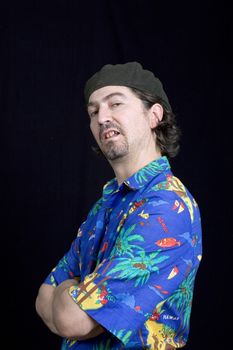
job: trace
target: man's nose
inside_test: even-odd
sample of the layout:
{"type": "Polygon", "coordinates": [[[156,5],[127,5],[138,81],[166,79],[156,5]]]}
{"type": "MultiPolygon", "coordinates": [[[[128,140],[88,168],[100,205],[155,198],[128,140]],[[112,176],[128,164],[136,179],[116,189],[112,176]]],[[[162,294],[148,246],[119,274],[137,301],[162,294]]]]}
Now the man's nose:
{"type": "Polygon", "coordinates": [[[112,120],[112,116],[111,111],[107,106],[103,106],[99,108],[98,115],[98,122],[100,125],[104,125],[103,124],[112,120]]]}

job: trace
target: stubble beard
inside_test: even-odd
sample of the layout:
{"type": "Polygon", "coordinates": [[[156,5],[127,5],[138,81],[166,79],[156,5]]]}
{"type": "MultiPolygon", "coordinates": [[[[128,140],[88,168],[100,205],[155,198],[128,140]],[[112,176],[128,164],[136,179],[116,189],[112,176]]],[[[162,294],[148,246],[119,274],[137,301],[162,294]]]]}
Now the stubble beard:
{"type": "Polygon", "coordinates": [[[119,141],[109,141],[107,145],[101,147],[101,149],[103,153],[108,160],[113,161],[121,158],[127,155],[128,153],[129,148],[128,144],[126,140],[123,140],[120,144],[119,141]]]}

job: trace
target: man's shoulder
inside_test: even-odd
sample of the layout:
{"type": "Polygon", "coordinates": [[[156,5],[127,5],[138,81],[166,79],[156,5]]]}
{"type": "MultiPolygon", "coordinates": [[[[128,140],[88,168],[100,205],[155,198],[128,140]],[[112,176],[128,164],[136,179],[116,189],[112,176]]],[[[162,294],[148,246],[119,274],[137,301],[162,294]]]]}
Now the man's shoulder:
{"type": "Polygon", "coordinates": [[[101,197],[97,200],[96,200],[89,211],[88,216],[89,217],[95,216],[98,212],[102,206],[103,201],[103,197],[101,197]]]}
{"type": "Polygon", "coordinates": [[[194,218],[194,212],[198,209],[198,205],[192,194],[190,192],[180,179],[172,174],[173,173],[169,173],[164,176],[166,177],[161,178],[161,181],[150,184],[152,185],[147,189],[148,196],[148,200],[153,201],[155,197],[159,201],[165,201],[171,204],[171,202],[175,209],[177,205],[179,211],[182,211],[184,207],[187,207],[192,222],[194,218]]]}
{"type": "Polygon", "coordinates": [[[192,195],[182,181],[171,173],[168,173],[161,177],[160,177],[159,181],[157,180],[151,182],[149,186],[146,190],[147,193],[150,193],[160,195],[165,194],[167,191],[167,195],[171,194],[172,198],[174,194],[175,194],[179,196],[186,195],[193,197],[192,195]],[[165,193],[162,191],[166,191],[165,193]]]}

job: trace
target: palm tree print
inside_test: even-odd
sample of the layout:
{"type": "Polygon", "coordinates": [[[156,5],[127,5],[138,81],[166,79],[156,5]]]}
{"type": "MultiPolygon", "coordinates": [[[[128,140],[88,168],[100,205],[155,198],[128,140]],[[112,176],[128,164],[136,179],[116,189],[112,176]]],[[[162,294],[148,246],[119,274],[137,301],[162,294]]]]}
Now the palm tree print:
{"type": "Polygon", "coordinates": [[[103,341],[99,344],[98,345],[94,345],[93,350],[111,350],[111,339],[110,338],[106,340],[108,341],[103,341]]]}
{"type": "Polygon", "coordinates": [[[164,325],[163,328],[163,337],[166,339],[174,339],[175,335],[176,335],[175,330],[167,325],[164,325]]]}
{"type": "Polygon", "coordinates": [[[120,329],[119,331],[114,330],[110,332],[114,335],[119,339],[121,339],[122,343],[126,345],[129,341],[132,334],[132,331],[128,331],[124,329],[120,329]]]}
{"type": "Polygon", "coordinates": [[[193,287],[195,275],[195,270],[192,270],[192,271],[186,279],[181,283],[179,287],[167,300],[171,307],[173,304],[181,317],[183,313],[183,327],[185,328],[188,326],[190,317],[192,300],[193,296],[193,287]]]}
{"type": "Polygon", "coordinates": [[[64,339],[62,343],[61,350],[66,350],[71,348],[77,341],[78,340],[64,339]]]}
{"type": "MultiPolygon", "coordinates": [[[[95,345],[93,348],[93,350],[112,350],[116,349],[121,350],[125,349],[125,345],[129,342],[132,332],[133,331],[128,331],[124,329],[120,329],[119,331],[113,330],[109,331],[117,338],[122,340],[120,341],[123,343],[121,347],[119,349],[119,342],[116,346],[116,348],[112,343],[111,338],[107,339],[106,341],[102,341],[99,345],[95,345]]],[[[114,343],[115,345],[115,340],[114,343]]]]}
{"type": "Polygon", "coordinates": [[[137,255],[130,259],[126,257],[124,258],[117,258],[115,259],[117,263],[115,267],[110,270],[107,274],[108,275],[115,273],[118,273],[118,279],[126,279],[127,281],[135,279],[135,283],[134,286],[143,285],[147,282],[150,276],[153,272],[159,273],[159,268],[157,265],[170,257],[165,255],[159,256],[161,250],[148,254],[144,250],[137,255]]]}
{"type": "Polygon", "coordinates": [[[132,225],[128,229],[122,228],[118,237],[114,248],[111,254],[111,257],[116,256],[121,256],[125,254],[129,255],[132,259],[134,257],[133,252],[134,248],[135,249],[143,251],[143,248],[135,244],[130,243],[134,241],[139,241],[143,242],[145,240],[144,239],[141,235],[137,234],[133,234],[131,235],[132,232],[135,228],[136,224],[132,225]]]}
{"type": "Polygon", "coordinates": [[[166,170],[167,166],[167,163],[164,158],[163,156],[160,160],[160,162],[153,162],[144,168],[143,168],[136,173],[134,177],[135,181],[140,184],[141,183],[144,181],[147,181],[149,177],[150,178],[157,175],[160,172],[166,170]]]}

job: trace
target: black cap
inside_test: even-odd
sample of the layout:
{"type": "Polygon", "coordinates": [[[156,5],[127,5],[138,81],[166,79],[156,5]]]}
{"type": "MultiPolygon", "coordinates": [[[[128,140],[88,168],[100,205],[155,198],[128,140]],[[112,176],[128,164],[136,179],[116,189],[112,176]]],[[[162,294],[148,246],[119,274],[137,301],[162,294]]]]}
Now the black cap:
{"type": "Polygon", "coordinates": [[[149,94],[155,97],[161,98],[166,108],[171,112],[171,107],[167,96],[164,90],[161,82],[151,71],[143,69],[142,65],[137,62],[129,62],[124,64],[117,64],[113,65],[109,64],[105,65],[86,82],[84,90],[84,94],[86,103],[88,103],[90,95],[95,91],[103,87],[108,86],[124,86],[134,88],[149,94]]]}

